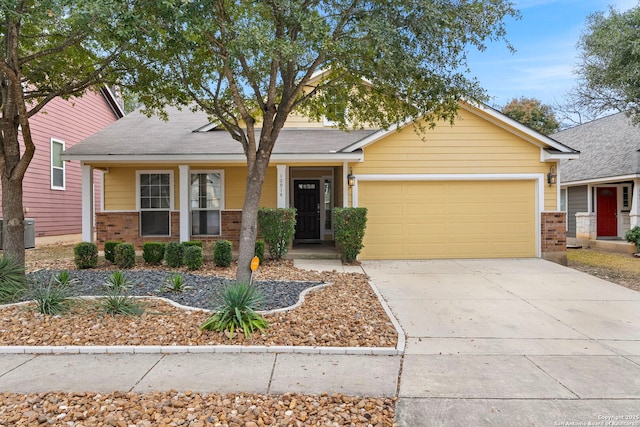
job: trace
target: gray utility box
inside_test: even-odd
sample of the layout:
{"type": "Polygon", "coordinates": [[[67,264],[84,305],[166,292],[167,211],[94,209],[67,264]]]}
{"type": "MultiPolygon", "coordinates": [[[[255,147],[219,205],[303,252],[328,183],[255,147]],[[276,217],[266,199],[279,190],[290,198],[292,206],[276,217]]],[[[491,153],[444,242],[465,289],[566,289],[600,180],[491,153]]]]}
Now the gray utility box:
{"type": "MultiPolygon", "coordinates": [[[[35,219],[25,218],[24,223],[24,229],[25,249],[35,248],[35,219]]],[[[0,219],[0,249],[3,249],[3,219],[0,219]]]]}

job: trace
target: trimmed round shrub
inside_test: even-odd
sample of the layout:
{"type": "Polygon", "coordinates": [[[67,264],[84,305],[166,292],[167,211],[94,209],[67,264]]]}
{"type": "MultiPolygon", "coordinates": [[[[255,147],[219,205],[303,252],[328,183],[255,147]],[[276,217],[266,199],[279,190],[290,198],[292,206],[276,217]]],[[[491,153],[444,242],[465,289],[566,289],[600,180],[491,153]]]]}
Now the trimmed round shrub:
{"type": "Polygon", "coordinates": [[[112,263],[115,263],[115,250],[116,246],[120,244],[122,242],[116,241],[106,241],[104,245],[104,255],[106,260],[112,263]]]}
{"type": "Polygon", "coordinates": [[[166,245],[165,254],[165,261],[167,265],[172,268],[177,268],[182,266],[184,254],[184,246],[179,242],[170,242],[166,245]]]}
{"type": "Polygon", "coordinates": [[[182,245],[186,247],[193,246],[199,246],[201,249],[203,246],[203,242],[199,240],[190,240],[192,241],[188,241],[182,242],[182,245]]]}
{"type": "Polygon", "coordinates": [[[259,260],[261,265],[263,264],[264,258],[265,244],[264,240],[256,240],[255,244],[255,248],[254,255],[258,257],[259,260]]]}
{"type": "Polygon", "coordinates": [[[74,246],[74,261],[77,268],[82,269],[96,268],[98,263],[98,249],[96,244],[89,242],[81,242],[74,246]]]}
{"type": "Polygon", "coordinates": [[[136,259],[135,248],[133,244],[127,243],[122,243],[117,245],[115,249],[115,264],[120,268],[131,268],[135,265],[136,259]]]}
{"type": "Polygon", "coordinates": [[[221,267],[230,267],[232,260],[232,243],[227,240],[219,240],[215,242],[214,251],[214,262],[216,266],[221,267]]]}
{"type": "Polygon", "coordinates": [[[162,242],[146,242],[143,246],[143,258],[146,263],[153,264],[160,264],[163,259],[165,254],[166,244],[162,242]]]}
{"type": "Polygon", "coordinates": [[[196,245],[191,246],[187,246],[184,250],[183,263],[191,270],[197,270],[202,266],[203,262],[203,252],[202,248],[196,245]]]}

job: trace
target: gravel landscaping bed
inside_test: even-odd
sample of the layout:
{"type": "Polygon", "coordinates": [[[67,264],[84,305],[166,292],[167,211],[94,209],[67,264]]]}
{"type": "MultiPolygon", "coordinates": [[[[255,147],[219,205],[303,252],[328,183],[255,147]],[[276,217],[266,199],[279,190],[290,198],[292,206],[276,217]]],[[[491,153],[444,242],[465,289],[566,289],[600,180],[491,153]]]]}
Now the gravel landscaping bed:
{"type": "MultiPolygon", "coordinates": [[[[208,275],[201,275],[184,272],[180,273],[189,289],[179,292],[164,291],[164,286],[173,271],[160,268],[156,269],[143,269],[123,272],[132,286],[127,292],[133,296],[157,296],[169,299],[185,306],[213,310],[219,305],[221,294],[225,287],[232,282],[230,279],[208,275]]],[[[263,305],[259,308],[265,311],[293,306],[298,303],[300,294],[306,289],[323,284],[320,282],[310,282],[264,280],[253,282],[254,286],[260,291],[264,298],[263,305]]],[[[70,287],[70,291],[73,296],[103,296],[107,290],[105,283],[113,271],[74,270],[71,275],[80,282],[70,287]]],[[[60,270],[39,270],[28,274],[29,281],[40,280],[46,282],[60,270]]]]}
{"type": "Polygon", "coordinates": [[[116,392],[107,394],[85,393],[42,393],[25,395],[6,392],[0,394],[0,427],[37,425],[56,426],[187,426],[192,427],[215,426],[240,426],[245,427],[272,426],[394,426],[395,399],[350,397],[339,394],[312,396],[298,394],[266,395],[241,393],[220,395],[192,393],[164,392],[140,394],[116,392]]]}
{"type": "MultiPolygon", "coordinates": [[[[234,334],[233,339],[221,333],[200,330],[199,326],[212,314],[207,311],[184,310],[159,300],[144,300],[145,312],[140,316],[109,316],[97,309],[94,301],[81,301],[73,304],[70,312],[59,316],[42,315],[35,311],[32,304],[0,307],[0,345],[56,346],[73,345],[215,345],[223,344],[285,346],[395,347],[398,339],[397,333],[364,274],[304,271],[294,268],[292,261],[267,262],[255,272],[254,281],[264,288],[265,296],[270,295],[269,307],[288,306],[298,299],[301,290],[320,284],[331,284],[320,289],[310,291],[302,304],[293,309],[264,315],[270,326],[264,331],[247,338],[242,334],[234,334]]],[[[187,277],[194,289],[185,294],[161,293],[182,304],[208,308],[214,288],[220,288],[235,275],[235,266],[221,270],[209,263],[196,272],[176,270],[187,277]]],[[[58,258],[29,262],[29,272],[42,274],[67,269],[83,280],[76,290],[78,294],[92,295],[104,293],[103,281],[117,268],[104,262],[97,269],[76,271],[72,259],[58,258]]],[[[142,295],[156,295],[170,269],[140,265],[124,272],[135,284],[136,293],[142,295]]]]}

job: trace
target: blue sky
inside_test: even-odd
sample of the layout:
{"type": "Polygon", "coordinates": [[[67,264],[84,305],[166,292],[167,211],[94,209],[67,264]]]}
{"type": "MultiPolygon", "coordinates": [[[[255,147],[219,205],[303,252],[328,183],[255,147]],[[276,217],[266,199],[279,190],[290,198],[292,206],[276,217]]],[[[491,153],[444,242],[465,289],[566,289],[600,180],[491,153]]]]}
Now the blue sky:
{"type": "Polygon", "coordinates": [[[472,52],[468,59],[472,75],[477,77],[492,99],[488,104],[502,106],[515,97],[531,97],[553,106],[558,103],[563,103],[565,94],[575,85],[575,76],[573,72],[578,61],[576,45],[585,24],[587,16],[596,11],[607,11],[609,4],[618,10],[624,11],[638,5],[638,0],[514,0],[516,7],[523,17],[518,20],[508,19],[507,24],[507,38],[517,51],[512,55],[503,43],[490,44],[485,52],[472,52]]]}

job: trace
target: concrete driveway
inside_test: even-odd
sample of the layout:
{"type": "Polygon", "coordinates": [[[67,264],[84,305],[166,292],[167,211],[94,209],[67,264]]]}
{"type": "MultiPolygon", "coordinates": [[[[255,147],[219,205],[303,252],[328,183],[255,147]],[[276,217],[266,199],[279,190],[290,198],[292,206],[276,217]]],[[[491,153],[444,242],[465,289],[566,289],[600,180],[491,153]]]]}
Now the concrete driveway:
{"type": "Polygon", "coordinates": [[[365,261],[363,267],[388,303],[406,333],[407,344],[400,381],[397,417],[400,426],[504,426],[617,425],[640,426],[640,293],[553,263],[537,259],[499,260],[365,261]]]}

